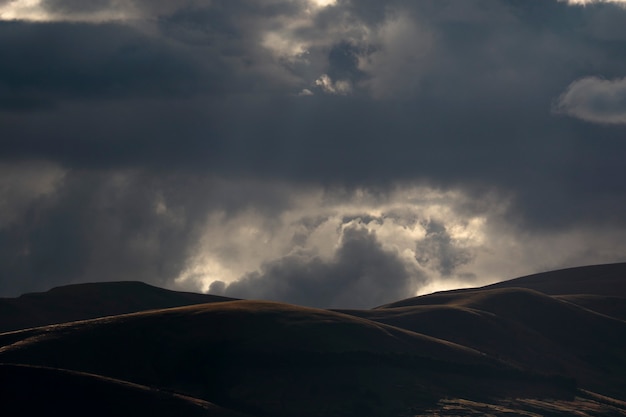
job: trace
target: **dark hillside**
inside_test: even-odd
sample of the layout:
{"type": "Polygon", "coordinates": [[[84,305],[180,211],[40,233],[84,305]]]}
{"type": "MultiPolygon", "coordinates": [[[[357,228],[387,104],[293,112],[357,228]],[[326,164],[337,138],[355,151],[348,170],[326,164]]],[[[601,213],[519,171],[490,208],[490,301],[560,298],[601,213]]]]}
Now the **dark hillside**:
{"type": "Polygon", "coordinates": [[[338,313],[277,303],[238,301],[146,312],[19,331],[0,335],[0,362],[21,363],[85,372],[178,392],[248,414],[280,416],[358,416],[367,411],[373,416],[395,416],[402,412],[434,404],[443,396],[460,395],[476,397],[550,395],[561,398],[573,398],[575,387],[571,379],[528,372],[462,346],[394,327],[338,313]]]}
{"type": "Polygon", "coordinates": [[[620,297],[604,296],[585,294],[581,294],[579,295],[566,295],[556,296],[556,298],[560,299],[607,316],[626,321],[626,297],[620,297]]]}
{"type": "Polygon", "coordinates": [[[134,417],[138,416],[165,417],[177,416],[194,417],[246,417],[245,415],[224,409],[208,402],[122,381],[89,374],[58,369],[20,365],[0,364],[0,405],[5,415],[13,417],[23,416],[28,417],[39,415],[107,417],[134,417]]]}
{"type": "Polygon", "coordinates": [[[521,365],[526,368],[560,373],[575,377],[582,386],[624,399],[626,395],[621,387],[626,386],[626,320],[626,298],[621,296],[626,282],[626,264],[611,264],[567,269],[528,276],[480,288],[446,291],[402,300],[367,311],[345,312],[458,343],[521,365]]]}
{"type": "Polygon", "coordinates": [[[112,282],[80,284],[58,287],[42,293],[29,293],[16,298],[0,298],[0,332],[15,330],[46,325],[142,311],[190,305],[234,300],[230,298],[211,295],[172,291],[156,287],[140,282],[127,281],[129,282],[112,282]]]}
{"type": "Polygon", "coordinates": [[[563,269],[535,274],[501,282],[483,287],[484,289],[511,288],[515,287],[532,289],[549,295],[590,294],[608,296],[626,297],[626,263],[607,264],[587,266],[563,269]]]}
{"type": "Polygon", "coordinates": [[[397,301],[378,307],[379,308],[397,307],[443,303],[448,304],[464,294],[484,290],[515,288],[523,288],[537,291],[549,295],[593,295],[611,297],[626,298],[626,263],[618,263],[614,264],[598,265],[571,268],[534,274],[493,284],[478,288],[473,288],[444,291],[397,301]]]}
{"type": "Polygon", "coordinates": [[[19,409],[10,415],[172,415],[222,417],[386,417],[511,415],[534,416],[576,415],[581,416],[626,416],[626,329],[624,297],[601,287],[621,288],[620,264],[560,271],[534,276],[483,288],[443,292],[407,299],[370,310],[324,310],[271,302],[235,301],[199,294],[173,292],[133,282],[70,286],[1,301],[0,322],[9,323],[48,320],[69,322],[0,333],[1,410],[19,409]],[[90,411],[103,398],[111,399],[110,404],[90,411]],[[106,317],[76,320],[91,315],[106,317]],[[514,286],[510,283],[527,284],[529,288],[514,286]]]}
{"type": "MultiPolygon", "coordinates": [[[[626,322],[567,301],[567,297],[552,297],[533,290],[518,288],[489,288],[437,293],[400,301],[373,310],[351,313],[376,321],[408,329],[464,345],[518,364],[529,369],[538,369],[544,372],[554,372],[575,377],[583,387],[626,399],[626,395],[621,387],[626,386],[626,322]]],[[[624,307],[618,298],[603,308],[602,300],[582,298],[599,310],[621,311],[624,307]]]]}

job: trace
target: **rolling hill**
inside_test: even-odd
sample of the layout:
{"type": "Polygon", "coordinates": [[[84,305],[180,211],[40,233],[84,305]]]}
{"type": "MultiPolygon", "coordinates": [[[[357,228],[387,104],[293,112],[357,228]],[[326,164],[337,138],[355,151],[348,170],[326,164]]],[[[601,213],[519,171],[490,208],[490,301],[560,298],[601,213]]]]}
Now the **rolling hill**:
{"type": "Polygon", "coordinates": [[[389,415],[427,403],[433,403],[444,392],[474,393],[477,386],[506,386],[506,392],[522,395],[541,386],[561,396],[570,397],[570,381],[526,372],[469,348],[402,329],[338,313],[277,303],[235,301],[144,312],[24,330],[0,334],[0,362],[24,364],[89,373],[181,393],[242,412],[308,416],[327,415],[349,415],[366,410],[376,410],[377,415],[389,415]]]}
{"type": "Polygon", "coordinates": [[[167,417],[177,415],[192,417],[199,417],[209,415],[217,417],[246,417],[245,415],[227,410],[205,401],[131,383],[86,373],[43,367],[3,364],[0,368],[0,402],[2,410],[12,417],[42,415],[59,415],[70,416],[87,415],[93,417],[126,416],[148,415],[154,417],[167,417]],[[103,397],[121,399],[117,401],[103,401],[103,397]]]}
{"type": "Polygon", "coordinates": [[[556,270],[526,276],[493,284],[482,288],[488,289],[493,288],[511,288],[515,287],[531,289],[550,295],[594,294],[596,295],[626,297],[626,263],[616,263],[612,264],[594,265],[556,270]]]}
{"type": "Polygon", "coordinates": [[[171,292],[139,283],[99,283],[57,288],[49,292],[9,299],[22,310],[0,309],[0,322],[17,330],[0,334],[0,382],[9,389],[0,394],[0,406],[16,415],[28,415],[42,404],[65,415],[78,415],[100,398],[116,398],[90,415],[199,415],[219,417],[303,417],[356,416],[389,417],[467,415],[536,415],[626,416],[626,320],[626,300],[620,291],[626,278],[624,263],[549,272],[476,289],[451,291],[410,298],[369,310],[324,310],[272,302],[233,300],[198,294],[171,292]],[[38,312],[50,311],[54,324],[32,327],[38,312]],[[6,312],[32,312],[16,317],[6,312]],[[27,324],[18,330],[20,320],[27,324]]]}
{"type": "Polygon", "coordinates": [[[0,332],[66,322],[149,310],[225,301],[230,301],[234,299],[212,295],[172,291],[156,287],[140,282],[106,282],[104,283],[86,283],[57,287],[42,293],[28,293],[16,298],[0,298],[0,332]]]}
{"type": "Polygon", "coordinates": [[[534,369],[543,372],[570,375],[584,388],[596,390],[625,399],[626,373],[626,322],[598,313],[575,304],[528,289],[514,288],[503,288],[436,294],[415,298],[408,307],[408,302],[401,302],[402,307],[388,307],[365,311],[351,312],[360,317],[406,329],[464,345],[516,364],[527,369],[534,369]]]}

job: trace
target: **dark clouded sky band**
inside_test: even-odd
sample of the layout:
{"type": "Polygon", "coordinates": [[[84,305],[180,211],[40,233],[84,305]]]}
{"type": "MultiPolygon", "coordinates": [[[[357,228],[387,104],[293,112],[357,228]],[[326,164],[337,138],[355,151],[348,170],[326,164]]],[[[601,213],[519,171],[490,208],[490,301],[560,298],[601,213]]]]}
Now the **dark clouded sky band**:
{"type": "Polygon", "coordinates": [[[624,260],[626,225],[626,140],[626,9],[616,2],[575,6],[562,1],[520,2],[509,0],[461,1],[193,1],[182,7],[170,2],[54,1],[28,7],[22,2],[0,2],[0,215],[0,293],[11,294],[77,281],[139,279],[171,287],[207,289],[213,281],[238,282],[213,288],[242,294],[319,305],[336,305],[348,291],[359,295],[359,306],[386,302],[430,285],[463,285],[572,264],[624,260]],[[495,246],[520,251],[499,263],[495,246]],[[532,248],[553,246],[556,240],[563,246],[552,253],[538,253],[532,248]],[[371,279],[366,253],[372,254],[371,268],[381,281],[371,279]],[[417,190],[425,196],[405,198],[417,190]]]}

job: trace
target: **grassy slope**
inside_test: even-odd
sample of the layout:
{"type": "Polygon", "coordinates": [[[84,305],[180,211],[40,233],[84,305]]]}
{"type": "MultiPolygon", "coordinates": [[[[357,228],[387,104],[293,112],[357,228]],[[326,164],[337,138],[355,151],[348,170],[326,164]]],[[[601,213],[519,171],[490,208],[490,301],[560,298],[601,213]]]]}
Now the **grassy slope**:
{"type": "Polygon", "coordinates": [[[626,397],[621,387],[626,386],[626,351],[622,348],[626,342],[626,322],[596,312],[556,297],[552,297],[529,289],[488,287],[483,289],[437,293],[405,300],[366,312],[353,313],[370,319],[456,342],[519,364],[526,368],[535,369],[550,373],[556,372],[577,378],[582,386],[622,398],[626,397]]]}
{"type": "Polygon", "coordinates": [[[169,417],[177,415],[192,417],[245,417],[244,415],[224,409],[208,402],[97,375],[51,368],[20,365],[0,364],[0,401],[2,412],[14,417],[21,416],[54,415],[102,417],[119,416],[118,417],[147,415],[154,417],[169,417]]]}
{"type": "Polygon", "coordinates": [[[580,391],[578,396],[571,400],[551,399],[508,398],[487,402],[456,398],[444,399],[431,409],[420,412],[420,417],[469,416],[526,416],[530,417],[559,416],[595,417],[600,416],[626,416],[626,403],[607,398],[584,391],[580,391]]]}
{"type": "Polygon", "coordinates": [[[417,332],[470,347],[495,357],[503,358],[522,367],[527,367],[529,363],[535,368],[547,373],[558,373],[563,371],[563,361],[574,359],[568,354],[564,358],[562,350],[550,340],[524,325],[488,312],[466,307],[445,305],[426,305],[370,310],[345,310],[346,313],[417,332]]]}
{"type": "Polygon", "coordinates": [[[522,395],[530,391],[553,392],[557,395],[571,395],[567,381],[540,378],[508,367],[471,349],[405,330],[338,313],[277,303],[239,301],[146,312],[0,334],[0,362],[25,363],[86,372],[180,392],[230,408],[256,415],[298,416],[355,416],[367,411],[373,416],[395,416],[403,410],[430,404],[451,393],[477,395],[488,387],[503,394],[522,395]]]}
{"type": "MultiPolygon", "coordinates": [[[[200,400],[186,398],[173,415],[193,415],[198,405],[211,408],[211,416],[226,416],[232,409],[256,417],[378,416],[431,415],[498,415],[498,411],[530,415],[626,415],[626,404],[579,390],[577,398],[568,378],[538,376],[534,371],[575,377],[582,387],[624,399],[622,387],[626,385],[625,263],[571,269],[534,275],[478,289],[452,291],[407,299],[373,310],[335,312],[264,302],[231,302],[150,311],[0,334],[0,362],[25,363],[57,368],[53,370],[7,370],[10,365],[0,365],[0,378],[47,381],[62,392],[80,392],[79,375],[65,369],[102,375],[92,392],[111,398],[109,391],[137,387],[122,380],[144,385],[128,400],[147,408],[172,395],[146,386],[184,393],[200,400]],[[43,376],[20,377],[18,373],[40,372],[43,376]],[[111,388],[109,377],[120,379],[111,388]],[[515,286],[542,291],[550,296],[515,286]]],[[[143,310],[225,300],[219,297],[169,291],[138,283],[106,283],[61,287],[47,293],[26,295],[16,299],[0,299],[0,325],[24,327],[49,322],[57,322],[143,310]]],[[[35,383],[32,390],[36,397],[51,399],[43,385],[35,383]]]]}
{"type": "Polygon", "coordinates": [[[569,302],[604,315],[615,318],[619,320],[626,321],[626,297],[605,296],[590,294],[576,294],[572,295],[566,295],[554,296],[558,299],[569,302]]]}
{"type": "Polygon", "coordinates": [[[594,294],[596,295],[626,297],[626,263],[616,263],[612,264],[596,265],[564,269],[540,273],[501,282],[484,287],[484,289],[509,288],[519,287],[536,290],[549,295],[594,294]]]}

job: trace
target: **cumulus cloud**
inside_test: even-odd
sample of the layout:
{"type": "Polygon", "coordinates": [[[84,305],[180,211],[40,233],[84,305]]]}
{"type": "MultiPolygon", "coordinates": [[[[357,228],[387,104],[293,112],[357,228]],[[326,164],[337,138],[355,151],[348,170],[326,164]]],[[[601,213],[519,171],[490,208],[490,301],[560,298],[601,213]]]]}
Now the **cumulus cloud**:
{"type": "Polygon", "coordinates": [[[11,296],[73,282],[119,280],[141,280],[166,287],[253,298],[264,298],[318,306],[369,307],[419,293],[484,284],[541,270],[590,262],[618,260],[626,241],[626,234],[619,230],[585,229],[544,234],[518,229],[506,221],[506,196],[476,198],[464,193],[409,186],[380,190],[359,189],[353,190],[329,189],[263,181],[213,180],[191,173],[155,177],[147,171],[64,171],[52,166],[34,163],[27,169],[3,166],[7,180],[0,189],[4,222],[0,228],[0,293],[11,296]]]}
{"type": "Polygon", "coordinates": [[[566,114],[592,123],[609,124],[626,124],[626,78],[612,80],[608,80],[597,77],[587,77],[578,80],[569,85],[565,91],[559,98],[555,109],[557,112],[566,114]]]}
{"type": "Polygon", "coordinates": [[[321,76],[315,81],[315,85],[319,87],[323,92],[330,94],[346,95],[351,92],[352,88],[350,82],[346,80],[341,80],[333,81],[326,73],[321,76]]]}
{"type": "Polygon", "coordinates": [[[258,298],[284,301],[304,305],[328,308],[334,307],[353,308],[370,308],[414,293],[418,283],[424,279],[415,270],[411,270],[397,253],[384,249],[374,233],[363,227],[349,226],[342,231],[340,244],[335,254],[330,260],[326,261],[315,255],[304,252],[290,254],[282,258],[263,264],[260,271],[248,274],[227,287],[223,294],[230,296],[244,298],[258,298]]]}
{"type": "Polygon", "coordinates": [[[423,225],[427,235],[416,243],[416,260],[421,265],[428,266],[436,270],[444,277],[448,277],[453,274],[458,267],[465,265],[471,262],[473,258],[472,252],[456,239],[452,238],[444,225],[436,221],[430,221],[423,225]]]}
{"type": "MultiPolygon", "coordinates": [[[[296,253],[298,259],[317,257],[327,265],[337,256],[337,246],[342,240],[346,228],[359,226],[374,234],[385,250],[398,254],[409,269],[419,271],[421,276],[430,279],[438,279],[441,274],[435,269],[440,253],[433,253],[432,264],[421,266],[417,263],[415,253],[416,242],[425,237],[425,231],[421,224],[428,221],[438,222],[448,228],[450,237],[455,243],[465,238],[468,246],[481,245],[483,222],[482,217],[486,208],[464,207],[468,197],[458,193],[443,193],[425,188],[404,187],[382,193],[364,189],[342,191],[314,188],[295,189],[290,186],[279,192],[290,194],[290,198],[281,208],[274,206],[270,212],[264,213],[257,204],[230,216],[223,212],[215,212],[207,219],[201,239],[177,280],[180,285],[207,290],[213,281],[235,282],[252,271],[261,269],[268,260],[282,259],[285,255],[296,253]]],[[[263,194],[272,191],[264,189],[263,194]]]]}

